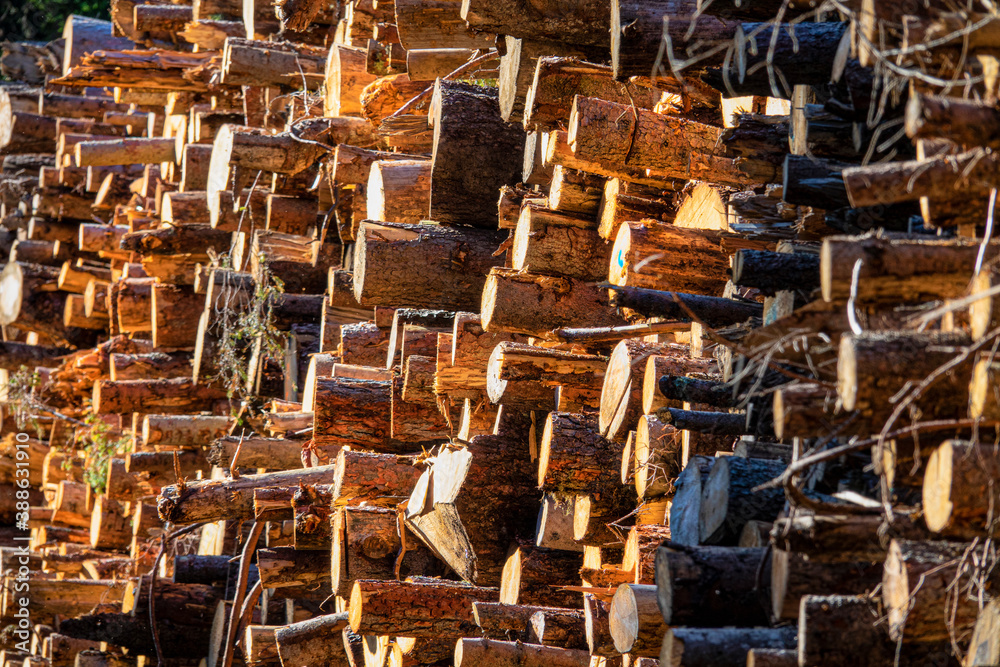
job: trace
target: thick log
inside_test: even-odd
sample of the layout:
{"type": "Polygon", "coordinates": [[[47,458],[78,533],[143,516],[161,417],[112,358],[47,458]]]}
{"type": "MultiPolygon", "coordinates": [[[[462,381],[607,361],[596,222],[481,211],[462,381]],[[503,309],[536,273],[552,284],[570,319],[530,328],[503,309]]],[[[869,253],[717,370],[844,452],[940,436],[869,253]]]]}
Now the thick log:
{"type": "Polygon", "coordinates": [[[302,467],[302,444],[298,441],[276,438],[228,436],[219,438],[212,442],[206,453],[207,460],[214,466],[229,469],[235,461],[240,468],[262,468],[272,470],[294,470],[302,467]]]}
{"type": "Polygon", "coordinates": [[[1000,453],[994,445],[981,445],[959,440],[948,440],[936,448],[928,458],[924,475],[922,495],[926,526],[932,531],[945,534],[972,535],[991,531],[995,520],[991,509],[996,497],[994,490],[996,480],[1000,474],[1000,453]]]}
{"type": "Polygon", "coordinates": [[[391,160],[375,162],[372,166],[366,189],[367,203],[367,216],[369,220],[403,223],[417,223],[428,218],[431,182],[431,162],[427,160],[391,160]]]}
{"type": "Polygon", "coordinates": [[[979,609],[976,601],[964,593],[974,587],[987,591],[995,590],[995,575],[990,573],[977,583],[972,582],[978,578],[974,561],[982,556],[981,547],[970,548],[970,544],[943,542],[924,542],[892,540],[886,560],[882,583],[882,600],[888,615],[888,626],[890,637],[895,640],[931,642],[936,641],[948,641],[951,636],[961,636],[973,630],[979,609]]]}
{"type": "MultiPolygon", "coordinates": [[[[820,268],[823,297],[826,301],[844,300],[851,296],[851,283],[857,282],[857,300],[861,302],[879,302],[922,301],[953,298],[965,293],[969,278],[974,269],[980,248],[980,243],[970,239],[894,239],[880,234],[861,237],[833,237],[825,239],[820,255],[820,268]],[[853,278],[857,262],[861,262],[857,280],[853,278]]],[[[992,245],[986,251],[986,257],[995,257],[999,248],[992,245]]]]}
{"type": "Polygon", "coordinates": [[[776,173],[772,165],[743,158],[739,161],[717,155],[717,150],[722,134],[722,129],[679,117],[660,114],[644,109],[634,109],[628,105],[577,96],[574,100],[569,122],[567,139],[577,159],[595,162],[613,170],[638,164],[645,166],[650,175],[663,179],[694,179],[735,186],[741,186],[757,182],[774,180],[776,173]],[[665,136],[672,139],[664,143],[665,136]]]}
{"type": "Polygon", "coordinates": [[[280,627],[275,632],[278,654],[284,667],[301,667],[318,664],[328,664],[332,667],[347,667],[349,663],[341,635],[348,625],[347,612],[334,614],[328,614],[280,627]]]}
{"type": "Polygon", "coordinates": [[[529,204],[522,206],[514,237],[511,267],[517,270],[550,275],[559,275],[586,280],[596,281],[604,278],[611,255],[611,249],[598,234],[592,221],[552,210],[548,208],[529,204]]]}
{"type": "Polygon", "coordinates": [[[541,337],[558,328],[577,326],[616,326],[625,324],[623,318],[607,304],[607,292],[590,283],[564,277],[554,277],[522,273],[509,269],[494,268],[488,276],[482,294],[482,322],[486,331],[520,333],[541,337]]]}
{"type": "MultiPolygon", "coordinates": [[[[490,355],[487,367],[487,394],[493,402],[499,403],[531,391],[531,387],[561,387],[560,403],[567,405],[599,405],[600,387],[603,381],[606,362],[594,355],[581,355],[559,350],[542,348],[514,342],[499,342],[490,355]]],[[[562,412],[570,412],[574,410],[561,408],[562,412]]]]}
{"type": "Polygon", "coordinates": [[[188,379],[177,378],[161,380],[130,380],[116,381],[102,380],[94,383],[93,394],[93,404],[95,413],[124,414],[134,412],[145,412],[153,410],[165,414],[188,414],[205,410],[211,411],[220,403],[227,401],[227,395],[225,391],[215,386],[195,383],[188,379]]]}
{"type": "Polygon", "coordinates": [[[431,178],[430,219],[447,224],[469,225],[491,229],[496,227],[496,206],[497,190],[504,185],[514,185],[520,180],[525,137],[522,128],[503,123],[496,90],[461,83],[445,82],[438,80],[435,84],[430,121],[434,128],[433,166],[431,178]],[[469,177],[469,164],[481,165],[474,179],[469,177]]]}
{"type": "Polygon", "coordinates": [[[850,53],[851,41],[845,24],[841,22],[811,22],[806,25],[797,24],[752,23],[748,22],[739,24],[733,39],[735,72],[730,72],[725,64],[721,70],[710,70],[703,79],[730,97],[755,95],[791,99],[794,85],[819,85],[840,79],[850,53]]]}
{"type": "Polygon", "coordinates": [[[680,431],[651,415],[645,415],[640,418],[637,427],[630,441],[632,446],[632,457],[627,454],[623,459],[622,474],[626,483],[631,473],[639,499],[649,499],[671,493],[674,489],[673,482],[681,471],[682,435],[680,431]]]}
{"type": "Polygon", "coordinates": [[[198,481],[186,484],[166,487],[162,490],[157,504],[161,519],[178,524],[186,524],[224,519],[246,519],[254,517],[253,498],[255,489],[268,487],[295,488],[302,484],[331,484],[333,480],[334,466],[327,465],[314,468],[284,471],[245,476],[235,479],[198,481]]]}
{"type": "Polygon", "coordinates": [[[664,633],[669,627],[664,621],[657,604],[657,586],[625,583],[619,586],[614,594],[609,615],[609,627],[616,649],[622,652],[647,657],[658,656],[664,633]]]}
{"type": "Polygon", "coordinates": [[[643,384],[647,360],[653,356],[668,353],[670,349],[669,345],[654,343],[645,343],[635,339],[625,339],[616,344],[609,360],[602,385],[599,418],[600,433],[613,440],[624,442],[628,433],[637,423],[642,412],[643,396],[643,384]]]}
{"type": "Polygon", "coordinates": [[[401,551],[403,543],[398,533],[396,508],[365,506],[346,506],[338,509],[334,519],[334,542],[327,570],[335,593],[344,597],[349,596],[356,580],[390,580],[398,577],[417,576],[438,576],[444,572],[444,564],[409,531],[405,535],[407,547],[405,553],[401,551]]]}
{"type": "Polygon", "coordinates": [[[508,35],[521,38],[568,42],[574,44],[609,47],[609,4],[599,0],[573,6],[571,12],[555,3],[548,5],[541,3],[513,2],[503,4],[486,2],[479,0],[463,0],[460,15],[468,22],[470,27],[478,31],[508,35]]]}
{"type": "Polygon", "coordinates": [[[395,443],[390,439],[391,423],[391,383],[343,378],[332,378],[317,380],[314,417],[314,443],[323,450],[324,457],[331,460],[343,446],[359,446],[382,453],[406,453],[406,449],[400,452],[401,443],[395,443]]]}
{"type": "Polygon", "coordinates": [[[260,549],[257,553],[257,564],[261,585],[267,588],[278,588],[296,586],[308,586],[313,587],[317,584],[329,583],[329,558],[327,554],[311,550],[300,550],[290,547],[278,547],[276,548],[260,549]]]}
{"type": "Polygon", "coordinates": [[[772,554],[770,583],[771,611],[773,619],[793,619],[799,616],[800,601],[805,595],[822,593],[853,595],[869,594],[876,590],[883,577],[883,568],[880,562],[841,560],[815,560],[799,553],[774,550],[772,554]]]}
{"type": "Polygon", "coordinates": [[[619,83],[613,79],[610,67],[581,61],[575,58],[552,56],[543,56],[538,58],[533,81],[525,100],[524,128],[551,131],[568,124],[574,96],[593,97],[623,104],[635,104],[638,108],[653,109],[661,96],[656,89],[645,86],[642,78],[636,82],[619,83]]]}
{"type": "MultiPolygon", "coordinates": [[[[61,632],[67,636],[104,642],[146,655],[155,654],[156,650],[151,629],[147,615],[137,615],[110,613],[102,613],[64,619],[60,625],[61,632]]],[[[207,651],[211,626],[206,624],[179,625],[164,619],[156,628],[166,657],[201,659],[207,651]]]]}
{"type": "Polygon", "coordinates": [[[215,439],[224,436],[229,427],[230,420],[227,416],[173,415],[162,415],[150,414],[143,418],[141,434],[143,446],[161,451],[169,451],[174,449],[201,448],[209,446],[215,439]]]}
{"type": "Polygon", "coordinates": [[[611,2],[611,60],[615,78],[623,81],[631,76],[649,76],[654,73],[657,77],[673,78],[673,73],[687,66],[707,67],[722,64],[738,28],[739,23],[706,15],[698,16],[698,3],[694,0],[666,1],[651,3],[625,1],[611,2]]]}
{"type": "Polygon", "coordinates": [[[424,580],[416,582],[357,580],[352,588],[349,607],[349,620],[352,631],[365,634],[399,633],[404,636],[421,638],[459,638],[475,632],[476,627],[472,611],[472,602],[496,602],[499,596],[499,590],[439,580],[424,580]]]}
{"type": "Polygon", "coordinates": [[[843,179],[851,205],[857,207],[882,205],[916,201],[924,197],[931,201],[946,201],[964,198],[989,196],[990,183],[995,181],[1000,165],[997,154],[976,148],[954,155],[948,155],[921,160],[910,160],[847,168],[843,172],[843,179]]]}
{"type": "Polygon", "coordinates": [[[221,82],[231,86],[251,86],[264,85],[281,86],[296,89],[302,87],[314,89],[319,87],[327,54],[326,50],[303,44],[279,43],[233,37],[227,37],[222,53],[221,82]]]}
{"type": "Polygon", "coordinates": [[[553,166],[552,177],[549,187],[548,204],[552,210],[589,217],[593,217],[598,214],[605,181],[602,177],[567,168],[557,164],[553,166]]]}
{"type": "Polygon", "coordinates": [[[845,410],[859,410],[865,415],[871,414],[875,420],[887,418],[893,413],[896,394],[914,383],[927,383],[911,404],[922,410],[933,410],[937,418],[962,418],[967,414],[969,398],[969,381],[976,361],[969,355],[962,356],[969,339],[965,333],[941,333],[867,332],[860,335],[845,335],[841,337],[837,369],[839,398],[845,410]],[[892,358],[892,369],[886,368],[885,362],[892,358]]]}
{"type": "Polygon", "coordinates": [[[548,490],[579,494],[624,492],[618,472],[621,466],[623,446],[600,436],[594,415],[550,412],[546,420],[538,454],[538,485],[548,490]]]}
{"type": "Polygon", "coordinates": [[[732,281],[735,285],[760,289],[762,293],[772,295],[777,291],[790,288],[810,291],[820,287],[820,259],[818,255],[806,252],[798,253],[785,253],[746,249],[736,251],[732,266],[732,281]]]}
{"type": "Polygon", "coordinates": [[[765,548],[702,547],[687,549],[660,547],[656,555],[657,600],[664,620],[669,625],[699,627],[744,626],[758,626],[769,622],[768,610],[762,602],[762,592],[759,587],[758,574],[767,555],[765,548]]]}
{"type": "Polygon", "coordinates": [[[784,470],[785,462],[760,459],[744,459],[736,457],[721,457],[716,462],[704,483],[700,511],[699,541],[705,544],[735,544],[746,522],[752,519],[773,521],[784,506],[784,490],[771,488],[754,492],[754,488],[772,479],[784,470]]]}
{"type": "Polygon", "coordinates": [[[512,550],[504,566],[500,591],[500,603],[571,608],[578,607],[582,601],[576,591],[562,590],[555,587],[576,585],[583,560],[582,554],[576,551],[567,551],[530,546],[522,544],[512,550]]]}
{"type": "Polygon", "coordinates": [[[362,114],[361,94],[369,84],[375,81],[377,77],[366,70],[367,54],[366,49],[346,45],[336,44],[330,49],[325,63],[324,78],[325,85],[324,104],[324,116],[358,116],[362,114]]]}
{"type": "Polygon", "coordinates": [[[546,646],[570,649],[587,650],[585,619],[584,613],[580,610],[539,610],[531,615],[528,631],[528,643],[536,643],[546,646]]]}
{"type": "Polygon", "coordinates": [[[539,504],[533,464],[528,449],[523,446],[524,429],[517,429],[514,434],[474,436],[465,450],[445,451],[438,455],[434,466],[418,484],[408,503],[407,525],[465,580],[485,584],[499,584],[508,548],[515,539],[531,535],[535,526],[539,504]],[[433,482],[435,502],[430,507],[427,483],[433,482]],[[460,487],[458,480],[465,479],[460,487]]]}
{"type": "Polygon", "coordinates": [[[433,2],[408,0],[401,0],[394,3],[395,19],[400,43],[407,51],[419,49],[488,49],[494,44],[494,35],[477,33],[472,30],[461,16],[461,0],[434,0],[433,2]]]}
{"type": "Polygon", "coordinates": [[[614,285],[721,296],[725,287],[728,258],[721,248],[719,231],[686,229],[667,224],[648,221],[623,223],[619,229],[612,249],[608,278],[614,285]]]}
{"type": "Polygon", "coordinates": [[[392,224],[364,221],[359,230],[355,248],[354,293],[360,305],[383,305],[462,310],[477,310],[487,272],[502,261],[493,255],[502,240],[497,232],[449,228],[441,226],[392,224]]]}
{"type": "Polygon", "coordinates": [[[668,630],[664,637],[661,653],[661,663],[689,665],[693,667],[740,667],[746,664],[749,650],[755,648],[794,649],[796,645],[796,627],[770,628],[719,628],[711,629],[675,627],[668,630]]]}
{"type": "Polygon", "coordinates": [[[172,163],[179,161],[178,140],[173,138],[125,138],[106,141],[83,141],[76,144],[73,148],[74,164],[79,167],[120,165],[172,163]]]}
{"type": "Polygon", "coordinates": [[[114,381],[121,380],[135,380],[147,378],[166,379],[182,377],[189,377],[191,373],[191,355],[184,353],[177,353],[169,354],[161,352],[131,354],[111,353],[109,361],[110,379],[114,381]]]}
{"type": "Polygon", "coordinates": [[[455,648],[454,664],[458,667],[462,665],[481,665],[493,667],[581,667],[590,664],[590,657],[587,651],[569,649],[516,642],[506,642],[487,639],[463,638],[458,641],[455,648]]]}

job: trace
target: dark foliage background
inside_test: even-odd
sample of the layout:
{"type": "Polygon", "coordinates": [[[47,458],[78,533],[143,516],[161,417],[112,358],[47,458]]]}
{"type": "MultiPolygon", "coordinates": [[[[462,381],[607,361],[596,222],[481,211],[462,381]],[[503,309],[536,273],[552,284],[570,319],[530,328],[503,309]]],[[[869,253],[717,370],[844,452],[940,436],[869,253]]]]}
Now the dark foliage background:
{"type": "Polygon", "coordinates": [[[29,40],[46,42],[61,36],[65,18],[70,14],[78,14],[102,18],[108,18],[108,0],[0,0],[0,41],[16,41],[29,40]]]}

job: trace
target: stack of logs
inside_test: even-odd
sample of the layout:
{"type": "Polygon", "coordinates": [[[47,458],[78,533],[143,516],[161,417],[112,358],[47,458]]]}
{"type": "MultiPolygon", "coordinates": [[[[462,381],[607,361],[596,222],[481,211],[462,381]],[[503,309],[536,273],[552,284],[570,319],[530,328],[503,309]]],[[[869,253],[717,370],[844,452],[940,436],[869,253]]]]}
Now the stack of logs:
{"type": "Polygon", "coordinates": [[[1000,591],[993,531],[1000,478],[1000,243],[991,240],[1000,170],[999,17],[992,3],[755,0],[533,0],[193,0],[192,4],[111,0],[109,21],[70,15],[61,41],[4,46],[4,72],[25,82],[0,85],[0,248],[10,256],[0,275],[0,374],[7,391],[0,422],[0,626],[0,667],[79,667],[159,665],[647,667],[998,665],[1000,591]]]}

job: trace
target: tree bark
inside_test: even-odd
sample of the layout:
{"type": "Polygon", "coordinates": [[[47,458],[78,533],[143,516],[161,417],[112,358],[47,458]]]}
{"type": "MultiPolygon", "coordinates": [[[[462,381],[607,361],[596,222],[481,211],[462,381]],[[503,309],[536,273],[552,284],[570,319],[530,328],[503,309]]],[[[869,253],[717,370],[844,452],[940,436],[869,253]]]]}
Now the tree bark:
{"type": "Polygon", "coordinates": [[[585,651],[514,642],[504,642],[487,639],[463,638],[458,641],[455,650],[454,664],[458,667],[463,664],[468,665],[480,665],[487,667],[581,667],[590,664],[590,655],[585,651]]]}
{"type": "Polygon", "coordinates": [[[224,436],[229,427],[230,419],[224,416],[176,415],[155,415],[146,415],[143,419],[141,435],[143,446],[161,451],[168,451],[193,447],[208,447],[217,438],[224,436]]]}
{"type": "Polygon", "coordinates": [[[583,560],[582,554],[576,551],[567,551],[537,547],[522,544],[511,551],[504,566],[500,591],[500,603],[571,608],[576,608],[581,602],[578,592],[553,587],[576,585],[583,560]]]}
{"type": "Polygon", "coordinates": [[[427,160],[391,160],[373,163],[366,191],[367,196],[368,216],[369,220],[416,224],[428,218],[429,212],[431,181],[431,162],[427,160]]]}
{"type": "Polygon", "coordinates": [[[767,168],[749,170],[751,165],[722,156],[717,152],[723,129],[675,116],[666,115],[643,109],[634,110],[627,105],[591,98],[575,97],[571,113],[567,139],[578,159],[597,162],[613,170],[641,165],[659,179],[693,179],[740,187],[759,181],[773,180],[774,172],[767,173],[767,168]],[[664,136],[672,138],[664,143],[664,136]]]}
{"type": "Polygon", "coordinates": [[[882,582],[882,601],[887,612],[889,636],[895,640],[924,642],[947,641],[953,636],[961,637],[973,630],[979,610],[976,598],[969,595],[974,590],[984,590],[987,594],[996,588],[996,575],[992,572],[983,577],[977,575],[974,561],[982,557],[981,547],[970,549],[971,545],[964,543],[892,540],[886,560],[882,582]]]}
{"type": "Polygon", "coordinates": [[[257,563],[261,584],[266,588],[278,588],[292,586],[308,586],[313,587],[317,584],[328,583],[330,562],[328,554],[311,550],[300,550],[289,547],[279,547],[257,550],[257,563]]]}
{"type": "Polygon", "coordinates": [[[328,664],[332,667],[346,667],[350,664],[344,648],[341,631],[346,630],[348,623],[347,612],[329,614],[290,624],[276,630],[275,635],[279,656],[284,667],[305,667],[309,665],[328,664]]]}
{"type": "Polygon", "coordinates": [[[406,551],[402,551],[403,543],[398,533],[396,508],[367,506],[346,506],[337,510],[334,521],[334,543],[328,568],[334,593],[347,598],[357,580],[391,580],[396,578],[397,564],[400,577],[415,576],[438,576],[444,572],[444,564],[410,532],[406,532],[406,551]]]}
{"type": "Polygon", "coordinates": [[[969,339],[965,333],[906,333],[874,332],[842,336],[838,361],[838,395],[845,410],[861,410],[863,415],[871,414],[874,422],[889,417],[894,407],[892,397],[912,383],[933,379],[912,403],[919,409],[932,410],[937,418],[962,418],[967,414],[969,399],[969,383],[975,363],[974,358],[961,356],[969,339]],[[950,365],[945,373],[936,371],[946,364],[950,365]],[[892,359],[892,368],[885,367],[886,359],[892,359]]]}
{"type": "Polygon", "coordinates": [[[553,277],[517,272],[511,269],[495,268],[488,277],[482,292],[482,323],[486,331],[520,333],[543,338],[552,331],[561,327],[584,326],[616,326],[625,324],[624,320],[607,302],[607,292],[591,284],[565,277],[553,277]]]}
{"type": "Polygon", "coordinates": [[[755,95],[791,99],[794,85],[820,85],[840,78],[849,55],[850,41],[844,22],[811,22],[807,24],[744,23],[739,25],[733,38],[735,72],[724,69],[709,71],[703,79],[730,97],[755,95]]]}
{"type": "MultiPolygon", "coordinates": [[[[103,613],[64,619],[60,625],[61,632],[67,636],[104,642],[134,651],[139,654],[154,655],[156,651],[147,615],[103,613]]],[[[165,657],[176,658],[202,658],[208,651],[210,626],[205,624],[179,625],[165,619],[156,625],[165,657]]]]}
{"type": "Polygon", "coordinates": [[[122,414],[134,412],[145,412],[153,409],[160,414],[188,414],[192,412],[210,411],[228,400],[225,391],[213,385],[198,384],[182,378],[161,380],[131,380],[117,381],[101,380],[94,383],[93,398],[94,413],[122,414]]]}
{"type": "Polygon", "coordinates": [[[441,226],[388,224],[364,221],[359,229],[355,252],[354,293],[360,305],[385,305],[477,311],[487,272],[502,261],[492,256],[502,241],[497,232],[453,229],[441,226]]]}
{"type": "Polygon", "coordinates": [[[154,164],[179,161],[178,142],[175,138],[125,138],[105,141],[85,141],[77,143],[73,148],[75,165],[79,167],[138,164],[154,164]]]}
{"type": "Polygon", "coordinates": [[[731,628],[701,629],[676,627],[668,630],[664,638],[661,654],[662,661],[694,667],[717,667],[723,665],[745,665],[749,649],[760,648],[794,649],[796,645],[796,631],[795,627],[769,628],[731,628]]]}
{"type": "Polygon", "coordinates": [[[727,298],[632,287],[612,288],[610,299],[613,306],[631,309],[647,317],[660,317],[672,320],[688,321],[690,317],[689,310],[707,325],[713,327],[723,327],[743,322],[750,318],[763,317],[763,308],[759,304],[743,302],[727,298]]]}
{"type": "Polygon", "coordinates": [[[611,249],[598,234],[596,229],[591,221],[529,204],[522,207],[514,236],[512,266],[516,270],[549,275],[560,275],[583,280],[596,281],[604,279],[611,254],[611,249]]]}
{"type": "Polygon", "coordinates": [[[533,643],[560,648],[580,650],[587,651],[585,619],[583,610],[537,610],[531,616],[528,631],[528,643],[533,643]]]}
{"type": "Polygon", "coordinates": [[[408,0],[400,0],[395,6],[395,20],[399,33],[399,42],[405,50],[454,48],[459,49],[485,49],[492,46],[494,35],[476,33],[467,24],[461,15],[461,0],[435,0],[431,2],[408,0]]]}
{"type": "MultiPolygon", "coordinates": [[[[861,302],[911,302],[955,298],[965,293],[970,276],[974,269],[980,246],[978,242],[962,239],[939,240],[935,239],[893,239],[878,235],[862,237],[834,237],[825,239],[820,256],[821,284],[825,301],[844,300],[850,296],[855,266],[860,260],[861,264],[857,280],[857,300],[861,302]]],[[[991,244],[986,253],[986,257],[995,257],[999,248],[991,244]]]]}
{"type": "Polygon", "coordinates": [[[223,436],[213,441],[206,453],[209,462],[220,468],[229,469],[235,459],[238,468],[262,468],[274,471],[283,470],[293,470],[302,468],[302,442],[280,438],[267,438],[255,436],[223,436]]]}
{"type": "Polygon", "coordinates": [[[1000,160],[996,153],[986,152],[980,147],[954,155],[948,155],[922,160],[910,160],[847,168],[843,172],[843,179],[851,205],[855,207],[874,206],[919,200],[922,196],[932,200],[946,201],[958,198],[986,197],[1000,170],[1000,160]]]}
{"type": "Polygon", "coordinates": [[[525,137],[523,129],[504,123],[496,91],[463,83],[443,82],[438,80],[435,85],[430,121],[434,129],[434,139],[429,218],[445,224],[468,225],[495,230],[497,191],[502,185],[515,185],[521,178],[525,137]],[[471,179],[468,167],[472,164],[480,165],[471,179]]]}
{"type": "Polygon", "coordinates": [[[681,471],[681,434],[678,429],[661,421],[654,415],[643,415],[639,420],[634,441],[634,483],[639,499],[647,499],[668,494],[674,489],[674,481],[681,471]]]}
{"type": "Polygon", "coordinates": [[[654,73],[658,78],[674,78],[674,72],[689,66],[703,68],[722,64],[737,30],[738,23],[706,15],[698,16],[696,0],[663,0],[655,3],[627,2],[611,2],[611,60],[615,79],[624,80],[631,76],[649,76],[654,73]],[[660,53],[662,48],[672,49],[661,58],[660,53]]]}
{"type": "Polygon", "coordinates": [[[771,572],[771,612],[774,619],[794,619],[800,614],[800,601],[804,596],[818,592],[837,594],[868,594],[877,588],[882,577],[881,563],[863,560],[855,561],[844,559],[812,559],[799,553],[776,550],[772,553],[771,572]]]}
{"type": "Polygon", "coordinates": [[[621,468],[622,445],[605,439],[598,433],[593,415],[551,412],[547,418],[539,449],[538,468],[538,485],[548,490],[575,494],[606,493],[621,485],[617,471],[621,468]]]}
{"type": "Polygon", "coordinates": [[[777,290],[796,289],[811,291],[820,287],[820,259],[818,255],[806,252],[798,253],[785,253],[746,249],[737,250],[734,257],[732,269],[732,282],[736,285],[755,288],[766,294],[773,295],[777,290]]]}
{"type": "Polygon", "coordinates": [[[638,108],[653,109],[659,100],[660,94],[656,88],[646,86],[643,79],[633,82],[618,83],[613,79],[611,67],[582,61],[576,58],[543,55],[538,58],[533,80],[525,101],[524,128],[546,131],[556,130],[568,124],[574,96],[594,97],[622,104],[635,104],[638,108]]]}
{"type": "Polygon", "coordinates": [[[766,581],[758,583],[758,573],[762,568],[762,561],[768,557],[764,548],[702,547],[686,549],[659,547],[656,557],[656,577],[658,584],[658,602],[665,622],[674,626],[708,627],[735,626],[759,626],[769,622],[768,610],[764,603],[767,598],[766,581]]]}
{"type": "Polygon", "coordinates": [[[243,476],[237,479],[207,480],[166,487],[162,490],[157,504],[161,518],[179,525],[224,519],[248,519],[254,517],[253,504],[254,489],[271,486],[293,488],[301,484],[329,484],[333,482],[334,466],[327,465],[313,468],[243,476]]]}
{"type": "Polygon", "coordinates": [[[332,378],[317,380],[314,423],[314,441],[316,446],[323,448],[324,456],[331,460],[343,446],[356,446],[383,453],[406,453],[400,450],[401,444],[391,441],[391,384],[387,382],[363,381],[344,378],[332,378]]]}
{"type": "Polygon", "coordinates": [[[782,488],[772,488],[756,492],[752,489],[779,475],[785,468],[784,462],[758,459],[743,459],[735,457],[719,457],[704,483],[700,515],[699,541],[705,544],[735,544],[746,522],[751,519],[773,521],[784,507],[785,496],[782,488]]]}
{"type": "Polygon", "coordinates": [[[611,261],[608,278],[614,285],[721,296],[724,290],[729,261],[722,249],[719,232],[710,230],[685,229],[662,223],[627,222],[620,226],[611,253],[611,261]]]}
{"type": "Polygon", "coordinates": [[[552,178],[549,187],[548,203],[551,210],[592,218],[598,214],[605,181],[602,177],[567,168],[557,164],[553,166],[552,178]]]}
{"type": "Polygon", "coordinates": [[[357,580],[352,588],[349,607],[349,620],[352,631],[361,634],[380,634],[397,633],[403,636],[421,638],[461,638],[475,632],[476,628],[471,603],[479,601],[497,601],[499,590],[443,581],[414,583],[395,581],[357,580]]]}

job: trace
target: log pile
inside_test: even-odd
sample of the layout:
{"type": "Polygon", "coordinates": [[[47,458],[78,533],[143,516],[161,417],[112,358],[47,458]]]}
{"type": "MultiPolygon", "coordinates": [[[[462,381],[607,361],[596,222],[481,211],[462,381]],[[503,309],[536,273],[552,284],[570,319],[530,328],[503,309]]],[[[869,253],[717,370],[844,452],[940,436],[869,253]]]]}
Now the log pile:
{"type": "Polygon", "coordinates": [[[994,665],[1000,661],[994,532],[1000,464],[1000,257],[993,227],[1000,131],[992,3],[921,4],[591,0],[566,5],[479,0],[110,2],[109,20],[69,16],[61,41],[3,46],[2,73],[20,83],[0,87],[0,326],[0,578],[0,666],[213,665],[396,667],[419,665],[681,666],[994,665]]]}

